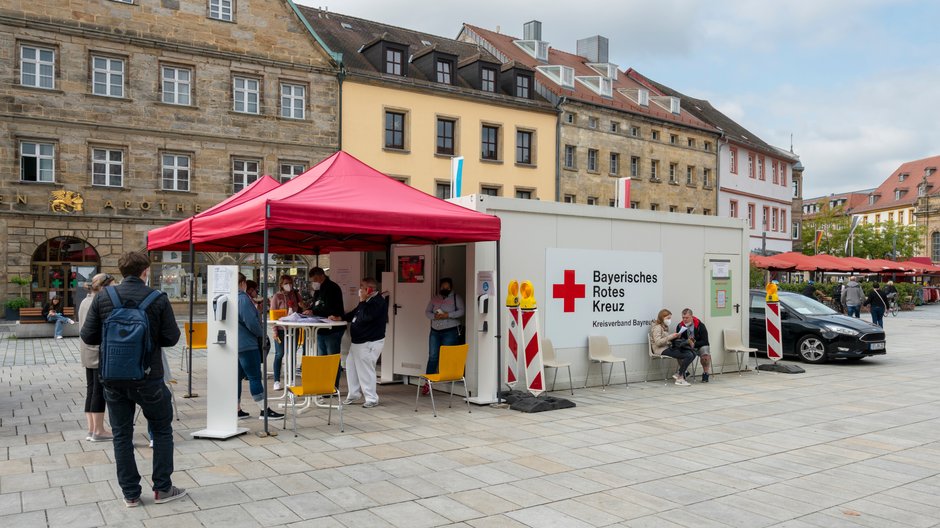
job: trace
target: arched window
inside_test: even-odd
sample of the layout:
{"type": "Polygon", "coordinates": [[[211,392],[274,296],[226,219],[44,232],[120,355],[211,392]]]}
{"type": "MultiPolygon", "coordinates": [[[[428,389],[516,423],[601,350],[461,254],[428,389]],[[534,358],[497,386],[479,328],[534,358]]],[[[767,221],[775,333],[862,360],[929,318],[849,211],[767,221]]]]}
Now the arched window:
{"type": "Polygon", "coordinates": [[[32,280],[30,298],[34,304],[42,304],[54,295],[63,299],[63,305],[75,307],[85,296],[85,283],[99,271],[100,259],[96,249],[84,240],[73,237],[62,236],[50,239],[37,247],[32,256],[31,267],[32,280]]]}
{"type": "Polygon", "coordinates": [[[940,261],[940,232],[932,232],[931,241],[931,259],[935,262],[940,261]]]}

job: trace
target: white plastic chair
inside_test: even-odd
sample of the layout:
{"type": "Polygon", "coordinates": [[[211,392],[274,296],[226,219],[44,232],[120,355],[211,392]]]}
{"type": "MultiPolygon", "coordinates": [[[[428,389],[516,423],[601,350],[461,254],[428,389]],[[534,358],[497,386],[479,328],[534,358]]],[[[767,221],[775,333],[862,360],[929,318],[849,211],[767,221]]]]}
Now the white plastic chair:
{"type": "Polygon", "coordinates": [[[567,368],[568,370],[570,392],[574,396],[573,385],[571,374],[571,363],[558,362],[553,345],[550,339],[546,338],[541,338],[541,346],[543,358],[543,366],[546,368],[551,368],[555,369],[553,380],[550,391],[553,392],[557,378],[558,369],[563,368],[567,368]]]}
{"type": "Polygon", "coordinates": [[[588,350],[589,358],[589,364],[586,375],[584,387],[586,387],[592,365],[599,362],[601,369],[602,388],[606,391],[606,387],[610,382],[614,363],[622,363],[625,377],[625,385],[628,385],[626,363],[626,358],[617,357],[613,355],[610,350],[610,346],[606,336],[589,336],[588,350]],[[610,363],[610,368],[606,384],[603,380],[603,363],[610,363]]]}
{"type": "MultiPolygon", "coordinates": [[[[751,353],[755,353],[755,367],[757,363],[756,353],[759,351],[755,348],[749,348],[744,346],[740,332],[728,329],[723,329],[724,350],[727,352],[736,354],[736,364],[740,376],[748,365],[748,358],[751,353]]],[[[724,361],[722,361],[721,372],[723,374],[724,361]]]]}
{"type": "MultiPolygon", "coordinates": [[[[648,334],[648,345],[649,343],[648,351],[650,359],[650,366],[651,368],[654,360],[659,360],[661,374],[664,380],[664,385],[668,383],[669,376],[665,364],[666,360],[675,359],[668,356],[658,355],[653,352],[653,347],[652,336],[648,334]]],[[[649,371],[647,372],[647,380],[648,378],[649,371]]]]}

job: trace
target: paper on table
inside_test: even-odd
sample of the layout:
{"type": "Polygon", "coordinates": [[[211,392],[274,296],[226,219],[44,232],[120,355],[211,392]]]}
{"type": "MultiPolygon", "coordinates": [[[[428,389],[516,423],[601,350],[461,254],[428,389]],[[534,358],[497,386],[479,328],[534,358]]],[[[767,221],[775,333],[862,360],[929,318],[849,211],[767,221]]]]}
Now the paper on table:
{"type": "Polygon", "coordinates": [[[330,322],[328,318],[317,316],[310,316],[304,315],[298,312],[296,312],[280,318],[278,321],[283,322],[300,322],[321,323],[330,322]]]}

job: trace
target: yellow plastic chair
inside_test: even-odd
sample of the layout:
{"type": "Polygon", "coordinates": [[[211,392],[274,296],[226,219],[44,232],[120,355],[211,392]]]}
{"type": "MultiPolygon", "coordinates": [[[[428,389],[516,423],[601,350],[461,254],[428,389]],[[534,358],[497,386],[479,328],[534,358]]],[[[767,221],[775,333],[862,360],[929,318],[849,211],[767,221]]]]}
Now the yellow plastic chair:
{"type": "MultiPolygon", "coordinates": [[[[306,399],[319,396],[329,396],[328,425],[331,424],[332,402],[333,396],[337,396],[339,414],[342,433],[344,429],[342,409],[342,399],[339,388],[335,384],[340,366],[340,354],[320,356],[303,356],[301,366],[301,386],[288,386],[288,404],[293,410],[293,430],[296,438],[297,398],[306,399]]],[[[284,424],[286,428],[287,413],[284,414],[284,424]]]]}
{"type": "MultiPolygon", "coordinates": [[[[451,382],[449,407],[452,407],[453,390],[455,381],[463,381],[467,394],[466,401],[469,413],[471,412],[469,399],[470,392],[466,382],[464,373],[469,344],[450,346],[440,346],[439,372],[435,374],[424,374],[420,376],[429,386],[433,413],[437,418],[434,396],[433,384],[451,382]]],[[[420,381],[417,387],[415,412],[417,412],[421,388],[420,381]]]]}
{"type": "Polygon", "coordinates": [[[193,327],[192,342],[190,342],[190,323],[186,322],[184,325],[184,335],[186,343],[181,356],[181,362],[180,371],[186,371],[186,365],[185,360],[190,350],[207,350],[207,322],[197,322],[193,323],[193,327]]]}

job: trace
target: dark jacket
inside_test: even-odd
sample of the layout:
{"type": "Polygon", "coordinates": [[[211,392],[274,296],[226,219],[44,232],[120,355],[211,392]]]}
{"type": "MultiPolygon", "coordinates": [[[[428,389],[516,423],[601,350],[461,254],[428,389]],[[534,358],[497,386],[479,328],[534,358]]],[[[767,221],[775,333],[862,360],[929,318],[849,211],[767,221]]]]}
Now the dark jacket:
{"type": "Polygon", "coordinates": [[[811,284],[807,284],[802,291],[802,295],[803,295],[812,299],[817,300],[816,294],[817,292],[815,285],[811,284]]]}
{"type": "Polygon", "coordinates": [[[344,315],[344,319],[349,323],[351,342],[355,345],[384,339],[388,320],[387,306],[384,297],[378,293],[364,301],[360,302],[356,308],[344,315]]]}
{"type": "MultiPolygon", "coordinates": [[[[320,288],[313,293],[312,303],[310,309],[313,315],[323,317],[337,316],[344,318],[345,314],[342,291],[340,286],[328,277],[326,277],[320,288]]],[[[345,327],[340,326],[335,328],[323,329],[318,331],[321,335],[336,332],[340,333],[345,332],[345,327]]]]}
{"type": "MultiPolygon", "coordinates": [[[[165,294],[158,297],[147,310],[151,334],[154,345],[151,357],[146,360],[151,369],[145,378],[149,380],[162,380],[164,376],[162,347],[174,346],[180,338],[180,331],[167,296],[165,294]]],[[[102,326],[114,307],[107,293],[103,292],[95,296],[80,334],[83,341],[90,345],[100,345],[102,341],[102,326]]],[[[115,287],[120,300],[126,305],[130,302],[141,303],[152,290],[138,277],[125,277],[122,283],[115,287]]]]}
{"type": "Polygon", "coordinates": [[[60,301],[58,305],[54,307],[51,302],[45,302],[42,308],[42,315],[43,319],[47,319],[50,311],[54,309],[58,315],[63,315],[63,306],[60,301]]]}
{"type": "MultiPolygon", "coordinates": [[[[705,346],[709,346],[708,331],[706,326],[698,318],[693,316],[693,326],[694,328],[692,337],[694,340],[694,348],[697,349],[705,346]]],[[[683,325],[680,321],[675,330],[677,333],[681,329],[683,325]]],[[[683,334],[680,338],[688,339],[689,335],[683,334]]]]}
{"type": "Polygon", "coordinates": [[[886,309],[887,295],[883,292],[873,288],[867,297],[862,306],[882,307],[880,308],[886,309]]]}
{"type": "Polygon", "coordinates": [[[255,306],[254,302],[245,291],[239,290],[238,297],[238,352],[260,351],[261,340],[264,334],[260,321],[260,315],[255,306]]]}

